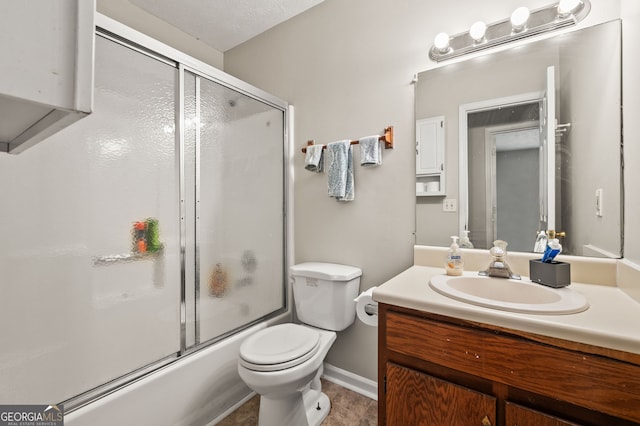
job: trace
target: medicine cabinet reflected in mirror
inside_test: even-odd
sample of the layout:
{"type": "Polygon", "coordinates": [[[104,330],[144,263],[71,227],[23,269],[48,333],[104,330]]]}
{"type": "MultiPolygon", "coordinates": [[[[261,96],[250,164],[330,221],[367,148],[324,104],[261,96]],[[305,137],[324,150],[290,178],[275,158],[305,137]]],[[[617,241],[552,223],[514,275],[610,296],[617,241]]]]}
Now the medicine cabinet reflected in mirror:
{"type": "MultiPolygon", "coordinates": [[[[622,253],[621,42],[620,21],[613,21],[447,65],[420,73],[416,85],[416,123],[435,117],[442,117],[445,149],[442,186],[435,196],[416,196],[416,244],[447,246],[451,235],[463,235],[466,229],[475,248],[489,249],[495,239],[507,240],[510,251],[532,252],[539,230],[565,232],[561,241],[565,254],[601,257],[620,257],[622,253]]],[[[417,183],[425,176],[416,176],[417,183]]]]}

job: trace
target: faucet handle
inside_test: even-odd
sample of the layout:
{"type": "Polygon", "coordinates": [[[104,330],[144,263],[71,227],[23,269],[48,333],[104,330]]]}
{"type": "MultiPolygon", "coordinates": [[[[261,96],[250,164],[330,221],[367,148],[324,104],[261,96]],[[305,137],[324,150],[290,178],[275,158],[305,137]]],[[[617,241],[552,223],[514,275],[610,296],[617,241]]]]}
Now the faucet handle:
{"type": "Polygon", "coordinates": [[[547,233],[549,239],[558,238],[562,238],[566,237],[566,232],[564,231],[562,231],[548,230],[547,233]]]}

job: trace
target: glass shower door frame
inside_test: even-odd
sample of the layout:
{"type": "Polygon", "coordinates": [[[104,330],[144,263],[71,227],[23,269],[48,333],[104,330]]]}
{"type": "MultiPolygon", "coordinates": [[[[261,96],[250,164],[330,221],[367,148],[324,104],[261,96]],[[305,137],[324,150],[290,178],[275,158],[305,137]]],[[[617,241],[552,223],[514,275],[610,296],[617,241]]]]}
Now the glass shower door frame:
{"type": "MultiPolygon", "coordinates": [[[[176,348],[176,352],[140,368],[129,372],[111,381],[62,402],[66,412],[71,412],[117,390],[121,389],[150,374],[179,360],[184,356],[196,352],[209,346],[240,330],[259,322],[290,314],[290,290],[288,286],[287,273],[293,254],[292,219],[293,203],[292,173],[293,107],[286,102],[221,71],[96,12],[96,34],[177,68],[175,131],[177,154],[177,163],[174,172],[178,174],[180,229],[179,243],[180,249],[180,347],[176,348]],[[282,298],[282,308],[215,338],[202,342],[196,330],[194,345],[187,342],[188,310],[187,306],[186,255],[187,238],[186,234],[187,208],[185,204],[185,170],[184,151],[185,147],[184,104],[184,78],[187,71],[282,111],[283,115],[283,180],[282,227],[283,231],[282,298]]],[[[196,236],[195,245],[195,262],[199,265],[199,241],[196,236]]],[[[199,157],[196,157],[196,175],[199,182],[200,174],[199,157]]],[[[197,284],[194,288],[196,301],[200,296],[197,284]]],[[[198,200],[200,187],[196,184],[195,193],[198,200]]],[[[196,267],[195,282],[200,281],[199,273],[196,267]]],[[[198,320],[199,313],[196,309],[194,318],[198,320]]],[[[200,142],[197,138],[196,143],[198,153],[200,142]]],[[[195,215],[199,214],[198,202],[195,215]]]]}
{"type": "Polygon", "coordinates": [[[177,89],[179,102],[176,103],[176,116],[178,121],[176,133],[180,161],[181,241],[182,276],[181,289],[182,294],[181,307],[181,345],[180,356],[197,351],[266,319],[285,313],[289,310],[290,295],[287,286],[287,271],[293,257],[292,206],[291,202],[293,195],[291,157],[293,107],[269,95],[265,97],[256,95],[254,87],[227,75],[221,78],[217,69],[210,69],[211,73],[180,63],[179,68],[179,85],[177,89]],[[213,338],[203,340],[200,331],[200,300],[201,296],[200,249],[201,245],[199,227],[200,210],[201,150],[201,85],[203,81],[217,84],[282,112],[283,116],[282,152],[284,157],[282,175],[283,188],[282,213],[282,228],[284,232],[282,238],[283,254],[282,274],[283,280],[282,307],[265,316],[253,320],[213,338]],[[194,199],[190,200],[186,193],[185,163],[186,127],[187,122],[195,123],[194,148],[195,161],[193,166],[195,170],[194,199]],[[186,82],[184,77],[189,74],[193,74],[195,87],[194,96],[195,101],[193,117],[185,117],[186,82]],[[193,282],[187,278],[190,260],[195,264],[193,282]],[[195,300],[192,315],[186,298],[193,291],[195,300]],[[193,220],[193,232],[188,232],[189,220],[193,220]],[[193,248],[189,247],[189,238],[193,239],[193,248]],[[193,205],[193,212],[188,212],[191,201],[193,205]],[[195,325],[194,329],[190,328],[190,319],[195,325]],[[236,80],[229,84],[228,78],[236,80]],[[193,344],[189,341],[193,337],[193,344]]]}

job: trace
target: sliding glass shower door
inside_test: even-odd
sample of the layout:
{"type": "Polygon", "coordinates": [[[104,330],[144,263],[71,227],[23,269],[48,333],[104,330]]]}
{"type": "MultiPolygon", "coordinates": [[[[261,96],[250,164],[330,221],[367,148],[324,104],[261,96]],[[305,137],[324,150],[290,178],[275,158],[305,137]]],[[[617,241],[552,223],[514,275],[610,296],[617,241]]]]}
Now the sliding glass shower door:
{"type": "Polygon", "coordinates": [[[284,307],[283,285],[285,281],[284,268],[284,111],[187,70],[184,78],[185,122],[185,181],[189,189],[185,194],[187,217],[193,215],[194,221],[186,220],[186,234],[192,241],[186,247],[187,271],[192,270],[194,274],[185,281],[193,284],[193,300],[187,306],[188,318],[187,345],[197,344],[218,338],[284,307]]]}
{"type": "Polygon", "coordinates": [[[0,353],[0,400],[4,403],[61,403],[69,410],[98,398],[233,332],[285,309],[285,124],[286,104],[264,95],[256,89],[206,67],[216,77],[183,67],[182,63],[104,30],[96,36],[95,112],[18,156],[0,155],[0,198],[3,203],[0,231],[0,340],[5,343],[0,353]]]}

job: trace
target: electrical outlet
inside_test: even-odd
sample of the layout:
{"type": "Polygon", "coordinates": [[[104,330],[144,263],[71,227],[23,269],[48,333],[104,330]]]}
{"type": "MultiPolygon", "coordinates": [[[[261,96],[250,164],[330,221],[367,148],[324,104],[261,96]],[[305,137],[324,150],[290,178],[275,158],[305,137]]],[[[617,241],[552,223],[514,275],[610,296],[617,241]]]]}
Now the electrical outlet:
{"type": "Polygon", "coordinates": [[[457,200],[455,199],[444,199],[443,202],[443,211],[446,212],[456,212],[457,210],[457,200]]]}

